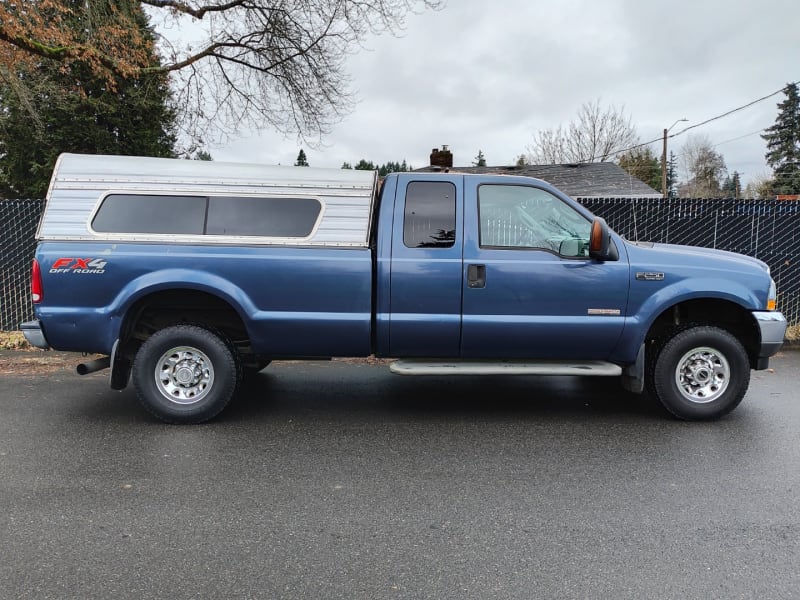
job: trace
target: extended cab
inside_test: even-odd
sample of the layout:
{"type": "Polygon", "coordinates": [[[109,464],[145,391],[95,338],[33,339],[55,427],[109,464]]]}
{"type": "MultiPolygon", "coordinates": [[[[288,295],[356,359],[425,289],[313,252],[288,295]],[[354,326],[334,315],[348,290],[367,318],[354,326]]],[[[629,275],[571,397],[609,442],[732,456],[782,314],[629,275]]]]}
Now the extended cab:
{"type": "Polygon", "coordinates": [[[77,367],[81,374],[111,366],[110,387],[121,390],[132,380],[144,408],[168,422],[199,422],[216,416],[234,395],[245,370],[262,370],[271,360],[377,356],[396,359],[389,368],[399,374],[542,374],[618,376],[631,392],[650,391],[672,414],[684,419],[713,419],[735,409],[747,391],[751,369],[764,369],[782,344],[787,322],[776,308],[776,289],[766,264],[754,258],[723,251],[626,241],[577,202],[543,181],[520,176],[448,172],[391,174],[380,183],[375,172],[130,157],[65,154],[56,165],[39,229],[31,284],[37,320],[20,325],[28,340],[39,347],[104,355],[77,367]]]}

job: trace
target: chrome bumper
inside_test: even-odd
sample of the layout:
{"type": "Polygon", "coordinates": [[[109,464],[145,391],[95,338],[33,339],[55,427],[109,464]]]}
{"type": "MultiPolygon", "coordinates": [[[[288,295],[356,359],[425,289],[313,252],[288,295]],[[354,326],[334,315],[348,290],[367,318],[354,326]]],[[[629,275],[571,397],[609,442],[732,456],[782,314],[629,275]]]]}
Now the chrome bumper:
{"type": "Polygon", "coordinates": [[[37,348],[46,349],[50,348],[40,324],[38,320],[26,322],[20,324],[20,328],[26,340],[32,345],[37,348]]]}
{"type": "Polygon", "coordinates": [[[779,312],[760,312],[752,312],[759,326],[761,337],[761,342],[759,354],[759,358],[767,358],[772,356],[780,350],[784,342],[784,338],[787,327],[787,323],[784,316],[779,312]]]}

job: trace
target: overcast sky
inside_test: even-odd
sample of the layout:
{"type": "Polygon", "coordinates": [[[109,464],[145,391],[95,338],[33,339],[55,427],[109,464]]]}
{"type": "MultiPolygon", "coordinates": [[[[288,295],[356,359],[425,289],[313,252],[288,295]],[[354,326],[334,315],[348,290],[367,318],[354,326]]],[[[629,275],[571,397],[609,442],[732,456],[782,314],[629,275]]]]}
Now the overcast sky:
{"type": "MultiPolygon", "coordinates": [[[[675,133],[779,90],[789,82],[800,81],[800,0],[557,0],[449,0],[444,10],[409,16],[404,35],[368,38],[366,49],[349,58],[348,66],[359,101],[352,112],[326,137],[324,149],[304,146],[310,165],[335,167],[364,158],[377,163],[406,160],[415,168],[426,166],[432,147],[450,146],[456,167],[470,165],[480,148],[491,166],[510,164],[532,144],[534,132],[564,124],[574,118],[582,104],[599,99],[602,105],[620,107],[631,117],[642,142],[657,139],[651,149],[660,157],[662,131],[681,118],[689,119],[670,130],[675,133]]],[[[744,182],[770,173],[764,160],[765,146],[758,133],[774,123],[782,93],[669,140],[669,149],[677,153],[689,134],[706,134],[724,157],[729,170],[742,172],[744,182]]],[[[302,143],[266,131],[243,133],[243,137],[209,149],[215,160],[293,164],[302,143]]]]}

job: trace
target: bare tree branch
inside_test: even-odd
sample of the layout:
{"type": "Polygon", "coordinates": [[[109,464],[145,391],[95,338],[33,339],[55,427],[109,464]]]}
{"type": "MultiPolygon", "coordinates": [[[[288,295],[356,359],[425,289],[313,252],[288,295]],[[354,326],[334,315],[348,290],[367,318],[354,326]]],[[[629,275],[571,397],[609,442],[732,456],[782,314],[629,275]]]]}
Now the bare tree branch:
{"type": "Polygon", "coordinates": [[[599,100],[583,104],[576,117],[565,127],[561,125],[554,129],[541,130],[535,133],[533,144],[528,147],[528,161],[532,164],[547,164],[580,163],[605,161],[635,144],[638,138],[630,117],[625,115],[624,107],[619,109],[613,106],[603,109],[599,100]]]}
{"type": "Polygon", "coordinates": [[[679,194],[683,197],[708,198],[720,197],[722,192],[721,186],[723,179],[727,173],[727,168],[723,156],[714,149],[710,139],[706,134],[690,135],[680,150],[680,160],[683,172],[686,180],[679,185],[679,194]]]}
{"type": "Polygon", "coordinates": [[[357,50],[370,34],[402,32],[409,12],[442,8],[445,0],[103,0],[72,4],[63,0],[0,0],[0,63],[14,69],[26,59],[31,69],[39,59],[88,64],[95,75],[112,79],[161,71],[169,73],[176,98],[184,109],[183,128],[193,139],[210,136],[218,139],[235,135],[243,128],[258,130],[267,127],[300,137],[313,147],[354,104],[345,67],[346,56],[357,50]],[[158,65],[152,63],[151,40],[135,36],[130,25],[131,14],[145,10],[157,34],[158,65]],[[91,11],[91,27],[71,28],[65,26],[77,5],[91,11]]]}
{"type": "Polygon", "coordinates": [[[233,0],[225,4],[215,5],[203,5],[195,7],[189,3],[172,0],[141,0],[142,4],[150,6],[154,8],[167,8],[179,13],[189,15],[197,19],[202,19],[207,13],[214,12],[223,12],[246,4],[246,0],[233,0]]]}

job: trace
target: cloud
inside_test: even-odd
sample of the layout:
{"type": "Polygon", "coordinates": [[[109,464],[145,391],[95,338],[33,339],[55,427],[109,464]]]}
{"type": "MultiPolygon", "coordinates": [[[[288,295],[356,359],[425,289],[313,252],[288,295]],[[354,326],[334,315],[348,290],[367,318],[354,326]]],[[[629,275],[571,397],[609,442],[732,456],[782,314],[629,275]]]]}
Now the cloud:
{"type": "MultiPolygon", "coordinates": [[[[475,0],[451,0],[445,10],[410,16],[405,35],[373,37],[347,61],[359,102],[318,149],[305,149],[313,166],[336,166],[363,158],[377,162],[405,159],[415,166],[426,165],[431,148],[448,143],[458,164],[469,164],[481,148],[490,164],[511,163],[532,141],[534,132],[570,121],[583,103],[599,98],[604,105],[624,106],[643,140],[660,140],[652,147],[659,154],[661,130],[684,116],[695,124],[782,88],[787,82],[800,80],[796,25],[800,20],[800,4],[796,0],[746,1],[730,3],[681,0],[651,2],[570,0],[555,2],[514,0],[492,3],[475,0]]],[[[726,159],[729,169],[744,172],[744,181],[765,171],[763,142],[756,132],[774,123],[778,95],[751,108],[698,129],[708,134],[726,159]]],[[[211,150],[216,158],[292,163],[301,144],[266,132],[211,150]]],[[[681,137],[670,141],[670,149],[679,149],[681,137]]]]}

